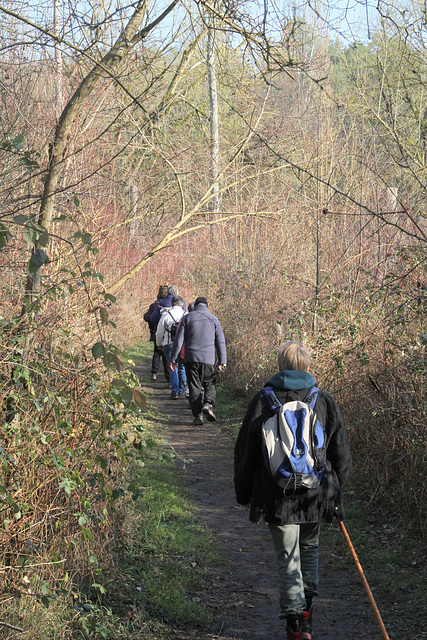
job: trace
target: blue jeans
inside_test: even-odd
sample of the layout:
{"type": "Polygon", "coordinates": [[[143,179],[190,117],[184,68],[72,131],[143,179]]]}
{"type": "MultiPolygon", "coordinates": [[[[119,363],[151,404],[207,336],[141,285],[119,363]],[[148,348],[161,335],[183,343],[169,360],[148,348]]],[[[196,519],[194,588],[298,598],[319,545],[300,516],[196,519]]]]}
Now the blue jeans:
{"type": "Polygon", "coordinates": [[[301,615],[306,608],[305,596],[314,596],[318,594],[318,568],[320,523],[304,523],[300,524],[278,525],[269,524],[269,529],[276,551],[279,575],[280,593],[280,619],[292,614],[301,615]]]}
{"type": "MultiPolygon", "coordinates": [[[[170,384],[172,392],[176,392],[180,395],[184,395],[186,386],[186,374],[184,365],[183,360],[179,357],[175,371],[169,370],[170,384]]],[[[171,358],[172,344],[163,346],[163,352],[167,358],[168,364],[170,364],[171,358]]]]}

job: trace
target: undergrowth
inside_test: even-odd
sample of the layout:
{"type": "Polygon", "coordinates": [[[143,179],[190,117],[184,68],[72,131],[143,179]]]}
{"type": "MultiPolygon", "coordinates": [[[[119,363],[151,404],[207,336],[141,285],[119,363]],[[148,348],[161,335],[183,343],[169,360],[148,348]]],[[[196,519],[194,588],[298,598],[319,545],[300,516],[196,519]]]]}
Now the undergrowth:
{"type": "MultiPolygon", "coordinates": [[[[120,391],[124,386],[116,385],[114,393],[117,400],[113,414],[120,420],[120,458],[114,457],[117,466],[98,464],[105,475],[106,494],[103,509],[108,535],[99,530],[99,544],[94,536],[97,532],[96,511],[72,502],[65,492],[62,504],[69,509],[68,527],[74,527],[72,554],[59,559],[47,566],[51,574],[36,567],[35,556],[42,563],[56,547],[47,545],[34,551],[29,537],[9,566],[4,559],[2,570],[6,579],[3,584],[1,621],[9,624],[1,629],[5,640],[14,638],[18,628],[22,640],[49,638],[60,640],[140,638],[163,640],[174,636],[177,625],[199,625],[211,620],[212,612],[208,604],[208,582],[211,568],[220,561],[216,539],[197,523],[194,506],[177,473],[175,452],[163,437],[167,419],[148,398],[142,411],[134,405],[124,404],[120,391]],[[88,565],[91,572],[81,572],[88,565]]],[[[389,601],[383,617],[392,630],[398,629],[402,610],[414,616],[422,600],[424,587],[423,558],[419,541],[377,510],[374,503],[362,502],[355,481],[351,480],[344,496],[347,512],[346,524],[379,604],[389,601]]],[[[221,376],[218,391],[217,416],[226,437],[220,443],[232,456],[232,445],[249,399],[246,393],[234,390],[221,376]]],[[[337,525],[323,527],[322,552],[328,561],[347,572],[356,571],[337,525]]],[[[140,368],[151,355],[152,345],[146,344],[128,351],[122,359],[140,368]]],[[[90,488],[90,482],[75,485],[81,492],[90,488]]],[[[46,438],[34,440],[38,447],[46,443],[46,438]]],[[[81,430],[79,444],[84,449],[85,441],[81,430]]],[[[59,534],[54,540],[63,543],[65,539],[59,534]]],[[[52,430],[41,434],[55,436],[52,430]]],[[[15,545],[22,540],[16,534],[15,545]]],[[[13,518],[18,525],[23,518],[13,518]]],[[[9,513],[14,506],[8,501],[9,513]]],[[[98,499],[93,504],[102,507],[98,499]]]]}
{"type": "Polygon", "coordinates": [[[11,420],[6,415],[1,446],[1,524],[3,531],[0,547],[2,581],[0,625],[2,639],[14,638],[18,632],[23,640],[139,637],[142,632],[153,638],[166,638],[166,620],[179,618],[185,621],[207,620],[210,614],[197,595],[207,567],[213,556],[214,544],[209,534],[195,523],[193,507],[175,474],[175,454],[163,438],[157,410],[137,388],[138,380],[129,365],[134,363],[129,356],[111,351],[115,358],[107,361],[107,375],[88,358],[75,354],[70,360],[64,359],[65,350],[52,346],[47,366],[37,352],[29,355],[30,366],[17,368],[21,373],[14,386],[4,385],[4,395],[13,393],[12,411],[11,420]],[[42,394],[33,391],[35,382],[44,385],[42,394]]]}

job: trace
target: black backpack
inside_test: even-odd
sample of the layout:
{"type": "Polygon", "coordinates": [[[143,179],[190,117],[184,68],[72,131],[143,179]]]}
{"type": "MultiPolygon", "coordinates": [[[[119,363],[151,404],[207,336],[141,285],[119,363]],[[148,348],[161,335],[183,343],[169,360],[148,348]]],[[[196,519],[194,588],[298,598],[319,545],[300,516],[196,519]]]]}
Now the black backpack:
{"type": "Polygon", "coordinates": [[[177,331],[178,326],[180,322],[180,319],[176,320],[169,310],[168,311],[169,315],[172,317],[173,321],[172,325],[170,327],[166,327],[166,329],[170,335],[171,341],[173,342],[175,338],[177,331]]]}

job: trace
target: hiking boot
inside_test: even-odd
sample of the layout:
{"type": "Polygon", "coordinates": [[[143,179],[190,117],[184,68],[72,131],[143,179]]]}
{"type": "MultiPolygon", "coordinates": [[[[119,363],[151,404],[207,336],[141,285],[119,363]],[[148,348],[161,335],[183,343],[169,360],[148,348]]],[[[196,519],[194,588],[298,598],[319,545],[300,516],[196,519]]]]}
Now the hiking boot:
{"type": "Polygon", "coordinates": [[[213,411],[212,404],[208,403],[205,403],[202,408],[202,412],[206,417],[208,421],[213,422],[217,419],[213,411]]]}
{"type": "Polygon", "coordinates": [[[179,394],[177,392],[173,392],[173,390],[170,395],[170,398],[173,399],[177,399],[179,398],[179,394]]]}
{"type": "Polygon", "coordinates": [[[301,640],[301,634],[300,636],[301,626],[301,617],[297,615],[290,615],[286,617],[286,626],[287,640],[301,640]]]}
{"type": "Polygon", "coordinates": [[[312,640],[312,606],[309,611],[304,611],[301,621],[301,631],[300,636],[301,640],[312,640]]]}
{"type": "Polygon", "coordinates": [[[194,425],[203,425],[203,416],[202,414],[198,414],[198,415],[194,417],[193,422],[194,425]]]}
{"type": "Polygon", "coordinates": [[[151,376],[151,381],[156,381],[157,379],[157,375],[154,373],[152,373],[151,376]]]}

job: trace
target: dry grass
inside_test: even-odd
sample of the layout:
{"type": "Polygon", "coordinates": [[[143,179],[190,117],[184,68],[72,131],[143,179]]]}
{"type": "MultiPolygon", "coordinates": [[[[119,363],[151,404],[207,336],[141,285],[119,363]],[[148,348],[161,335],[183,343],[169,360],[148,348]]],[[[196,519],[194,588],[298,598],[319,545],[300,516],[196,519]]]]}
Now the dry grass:
{"type": "Polygon", "coordinates": [[[319,385],[331,392],[340,403],[350,435],[355,460],[353,479],[358,493],[379,509],[384,509],[403,525],[425,537],[426,483],[424,468],[426,460],[425,401],[426,373],[424,315],[426,301],[414,272],[399,282],[399,286],[385,285],[375,292],[367,279],[351,290],[345,284],[348,272],[336,273],[335,286],[324,289],[317,301],[309,296],[310,290],[303,277],[295,278],[295,248],[287,236],[287,241],[275,234],[270,220],[264,234],[252,227],[260,222],[247,223],[246,246],[225,248],[224,238],[218,237],[199,264],[199,280],[214,312],[220,319],[225,332],[228,352],[227,384],[252,394],[276,371],[277,348],[286,340],[297,339],[307,344],[313,355],[312,371],[319,385]]]}

